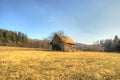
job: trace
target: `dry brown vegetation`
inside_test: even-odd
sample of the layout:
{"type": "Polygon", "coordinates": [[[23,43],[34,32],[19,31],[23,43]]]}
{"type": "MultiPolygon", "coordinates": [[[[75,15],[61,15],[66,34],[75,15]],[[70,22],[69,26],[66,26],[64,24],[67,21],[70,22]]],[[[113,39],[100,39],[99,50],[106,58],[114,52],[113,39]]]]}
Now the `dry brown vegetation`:
{"type": "Polygon", "coordinates": [[[115,53],[97,52],[61,52],[45,51],[41,51],[37,49],[20,48],[10,47],[0,47],[0,80],[120,80],[120,54],[115,53]]]}

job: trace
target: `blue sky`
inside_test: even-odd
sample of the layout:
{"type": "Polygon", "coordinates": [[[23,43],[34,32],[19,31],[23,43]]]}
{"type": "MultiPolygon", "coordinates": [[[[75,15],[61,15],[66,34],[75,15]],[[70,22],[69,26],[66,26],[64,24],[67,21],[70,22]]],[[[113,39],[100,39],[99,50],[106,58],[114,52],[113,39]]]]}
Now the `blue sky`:
{"type": "Polygon", "coordinates": [[[48,37],[51,33],[52,32],[60,31],[60,30],[64,31],[66,35],[70,36],[74,41],[82,43],[90,44],[94,42],[95,41],[107,38],[112,38],[116,35],[120,36],[120,0],[0,0],[0,28],[16,31],[20,31],[28,35],[28,37],[32,38],[43,39],[48,37]]]}

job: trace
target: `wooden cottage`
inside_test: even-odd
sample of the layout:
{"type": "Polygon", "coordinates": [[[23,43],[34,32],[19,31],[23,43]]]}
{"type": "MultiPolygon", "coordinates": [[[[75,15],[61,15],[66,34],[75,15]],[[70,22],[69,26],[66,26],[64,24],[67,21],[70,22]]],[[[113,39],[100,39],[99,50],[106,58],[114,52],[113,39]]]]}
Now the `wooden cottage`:
{"type": "Polygon", "coordinates": [[[54,38],[53,39],[50,44],[52,45],[52,50],[57,51],[75,51],[76,49],[75,43],[74,42],[71,38],[67,36],[63,36],[59,34],[55,34],[54,38]]]}

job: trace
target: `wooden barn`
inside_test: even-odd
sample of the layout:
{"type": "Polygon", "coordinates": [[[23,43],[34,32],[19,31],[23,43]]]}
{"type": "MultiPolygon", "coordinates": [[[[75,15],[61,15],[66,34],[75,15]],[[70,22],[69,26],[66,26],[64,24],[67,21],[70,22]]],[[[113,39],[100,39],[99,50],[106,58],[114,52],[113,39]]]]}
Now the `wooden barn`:
{"type": "Polygon", "coordinates": [[[59,34],[55,34],[54,38],[53,39],[50,44],[52,45],[52,50],[57,51],[75,51],[76,49],[75,43],[74,42],[71,38],[67,36],[63,36],[59,34]]]}

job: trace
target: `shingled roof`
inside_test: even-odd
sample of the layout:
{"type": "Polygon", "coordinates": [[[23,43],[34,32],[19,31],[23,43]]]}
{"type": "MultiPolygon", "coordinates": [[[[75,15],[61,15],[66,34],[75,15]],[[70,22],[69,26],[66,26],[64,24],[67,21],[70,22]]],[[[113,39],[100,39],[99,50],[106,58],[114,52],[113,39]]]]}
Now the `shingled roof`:
{"type": "Polygon", "coordinates": [[[75,44],[73,40],[69,37],[67,36],[63,36],[59,34],[55,34],[64,42],[70,44],[75,44]]]}

